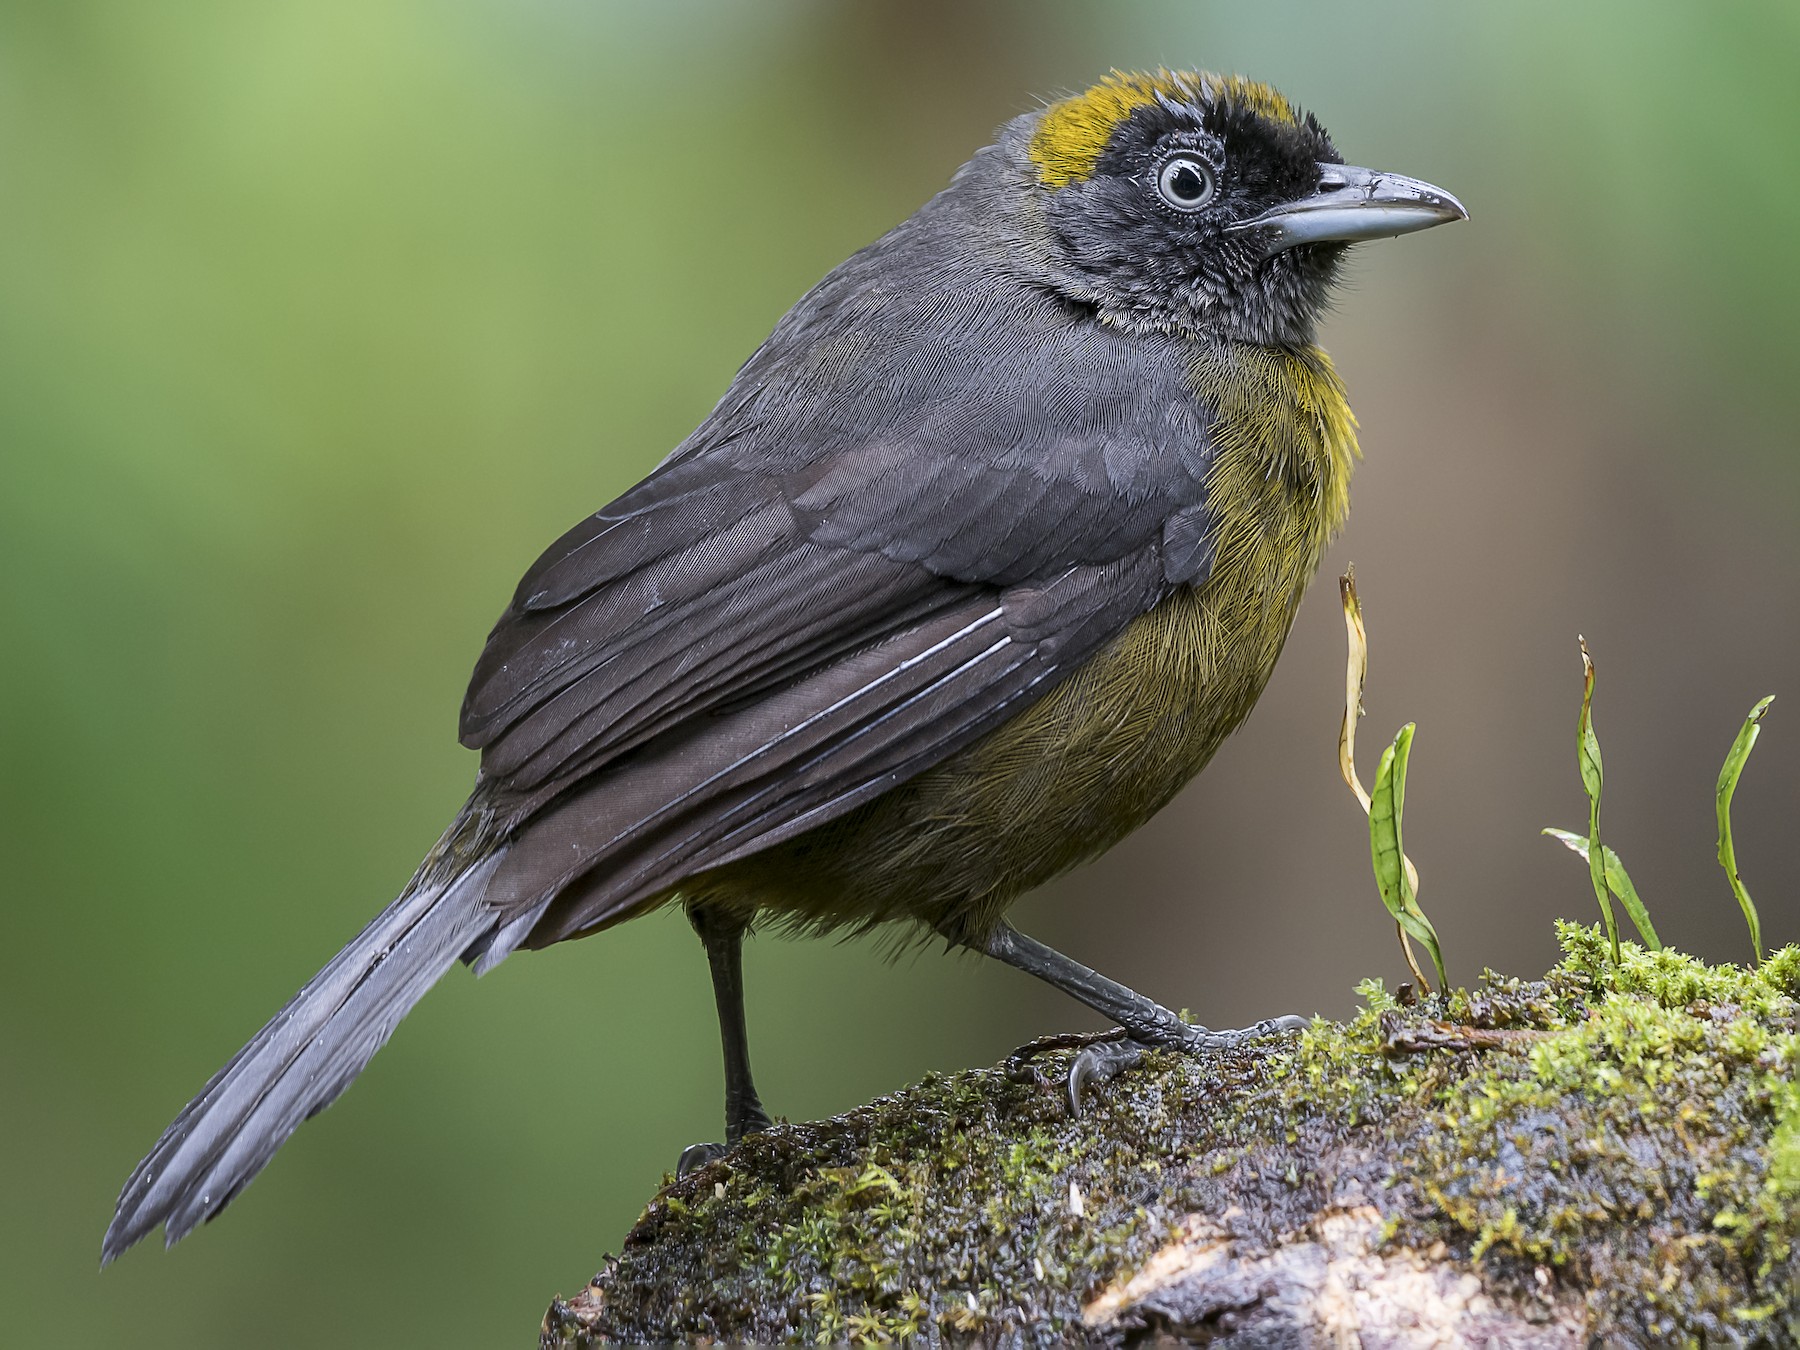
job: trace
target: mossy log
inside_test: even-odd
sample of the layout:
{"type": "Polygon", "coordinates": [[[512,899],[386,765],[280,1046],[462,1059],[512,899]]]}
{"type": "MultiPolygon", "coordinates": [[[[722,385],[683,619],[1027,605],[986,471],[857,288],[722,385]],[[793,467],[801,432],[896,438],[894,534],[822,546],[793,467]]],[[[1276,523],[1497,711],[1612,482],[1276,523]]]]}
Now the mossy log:
{"type": "Polygon", "coordinates": [[[1630,947],[1616,972],[1595,930],[1564,927],[1565,960],[1540,982],[1485,977],[1476,988],[1404,1006],[1371,981],[1361,1015],[1218,1056],[1156,1055],[1100,1092],[1075,1119],[1058,1084],[1071,1052],[1043,1055],[1033,1075],[994,1069],[935,1077],[830,1121],[779,1126],[660,1192],[588,1288],[551,1306],[541,1333],[546,1348],[647,1341],[792,1342],[899,1339],[1000,1344],[1185,1340],[1224,1346],[1800,1346],[1800,949],[1787,948],[1753,972],[1630,947]]]}

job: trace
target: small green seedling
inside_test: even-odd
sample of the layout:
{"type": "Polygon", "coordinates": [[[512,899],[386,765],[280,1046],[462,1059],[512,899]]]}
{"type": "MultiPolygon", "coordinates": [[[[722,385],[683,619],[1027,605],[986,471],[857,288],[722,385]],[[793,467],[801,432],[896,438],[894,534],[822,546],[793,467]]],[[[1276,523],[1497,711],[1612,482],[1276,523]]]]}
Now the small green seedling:
{"type": "Polygon", "coordinates": [[[1600,809],[1603,784],[1603,771],[1599,745],[1592,723],[1591,707],[1595,680],[1595,667],[1582,636],[1578,636],[1584,675],[1584,685],[1578,727],[1578,767],[1589,802],[1589,823],[1587,856],[1591,883],[1601,910],[1615,970],[1620,964],[1620,942],[1605,877],[1604,848],[1600,831],[1600,809]]]}
{"type": "Polygon", "coordinates": [[[1372,863],[1382,899],[1401,930],[1424,945],[1432,958],[1441,988],[1449,988],[1437,933],[1416,901],[1416,881],[1405,859],[1402,841],[1402,824],[1407,768],[1415,727],[1411,722],[1403,727],[1392,744],[1383,752],[1378,768],[1369,814],[1372,863]]]}
{"type": "Polygon", "coordinates": [[[1371,821],[1371,846],[1378,886],[1385,904],[1396,919],[1396,934],[1407,964],[1422,991],[1429,992],[1433,986],[1420,967],[1408,939],[1409,932],[1428,948],[1438,973],[1440,987],[1448,988],[1437,935],[1417,904],[1418,872],[1399,844],[1400,820],[1403,808],[1405,771],[1414,727],[1410,724],[1400,734],[1406,745],[1401,749],[1399,739],[1383,756],[1377,782],[1377,797],[1387,782],[1386,824],[1378,841],[1373,799],[1361,784],[1354,762],[1356,724],[1363,711],[1361,701],[1367,673],[1367,640],[1352,564],[1340,579],[1340,592],[1347,630],[1348,648],[1345,710],[1339,737],[1339,771],[1371,821]],[[1384,880],[1384,867],[1394,867],[1395,873],[1384,880]]]}
{"type": "Polygon", "coordinates": [[[1725,872],[1748,925],[1756,964],[1760,966],[1763,954],[1758,913],[1738,873],[1730,819],[1730,805],[1740,776],[1760,732],[1760,722],[1773,700],[1772,695],[1761,699],[1752,709],[1734,741],[1721,770],[1716,791],[1716,803],[1718,830],[1718,859],[1725,872]]]}
{"type": "MultiPolygon", "coordinates": [[[[1649,921],[1648,913],[1617,854],[1601,841],[1599,825],[1603,773],[1598,740],[1593,728],[1591,708],[1596,670],[1583,638],[1579,640],[1584,672],[1584,685],[1578,731],[1578,765],[1589,802],[1589,830],[1587,836],[1548,827],[1543,833],[1559,840],[1587,861],[1591,881],[1602,912],[1616,970],[1620,959],[1619,941],[1608,894],[1618,898],[1650,950],[1661,950],[1662,945],[1649,921]]],[[[1761,965],[1763,953],[1758,913],[1738,873],[1729,811],[1737,783],[1760,731],[1760,722],[1774,698],[1773,694],[1759,701],[1750,711],[1727,756],[1717,783],[1718,856],[1749,928],[1756,965],[1761,965]]]]}

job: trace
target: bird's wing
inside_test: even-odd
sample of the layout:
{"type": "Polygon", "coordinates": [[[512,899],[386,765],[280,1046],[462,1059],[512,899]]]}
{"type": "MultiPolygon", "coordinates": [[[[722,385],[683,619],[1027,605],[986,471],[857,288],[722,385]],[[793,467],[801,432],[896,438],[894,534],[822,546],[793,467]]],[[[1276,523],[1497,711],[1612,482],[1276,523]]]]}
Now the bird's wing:
{"type": "Polygon", "coordinates": [[[579,906],[561,906],[531,939],[535,946],[605,922],[688,876],[765,848],[833,818],[931,766],[1038,699],[1165,591],[1159,558],[1149,549],[1104,566],[1070,569],[1047,585],[962,594],[954,603],[749,700],[682,724],[563,792],[518,832],[489,890],[489,902],[515,914],[540,913],[564,890],[580,883],[579,906]]]}
{"type": "Polygon", "coordinates": [[[487,643],[465,699],[461,728],[463,743],[483,751],[483,775],[517,793],[540,793],[617,760],[690,719],[756,698],[759,693],[957,604],[965,588],[885,557],[812,544],[777,480],[710,461],[692,461],[663,470],[563,537],[533,567],[487,643]]]}
{"type": "Polygon", "coordinates": [[[521,823],[489,898],[523,915],[584,877],[581,913],[556,920],[570,931],[599,922],[690,874],[819,824],[941,760],[1036,699],[1179,583],[1196,581],[1206,568],[1204,421],[1176,375],[1146,366],[1139,349],[1094,326],[1069,323],[1038,344],[1037,360],[968,360],[951,380],[937,369],[937,401],[889,392],[897,417],[865,398],[858,428],[835,426],[818,398],[786,396],[810,410],[797,422],[747,396],[711,424],[711,444],[676,459],[560,540],[533,566],[489,641],[464,704],[463,741],[482,750],[484,781],[519,805],[521,823]]]}

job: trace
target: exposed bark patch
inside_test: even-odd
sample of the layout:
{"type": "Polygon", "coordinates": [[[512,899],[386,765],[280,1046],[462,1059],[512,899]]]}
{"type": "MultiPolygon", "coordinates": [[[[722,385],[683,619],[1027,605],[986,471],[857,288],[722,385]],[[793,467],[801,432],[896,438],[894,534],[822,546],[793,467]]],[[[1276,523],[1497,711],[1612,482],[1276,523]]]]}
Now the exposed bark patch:
{"type": "Polygon", "coordinates": [[[1587,1342],[1586,1315],[1575,1299],[1554,1296],[1547,1271],[1537,1297],[1492,1294],[1468,1263],[1452,1259],[1441,1243],[1426,1253],[1383,1243],[1383,1217],[1372,1206],[1323,1214],[1307,1230],[1267,1250],[1238,1243],[1221,1227],[1197,1215],[1131,1279],[1105,1290],[1082,1311],[1087,1329],[1108,1342],[1176,1341],[1220,1347],[1318,1345],[1376,1350],[1580,1350],[1587,1342]]]}

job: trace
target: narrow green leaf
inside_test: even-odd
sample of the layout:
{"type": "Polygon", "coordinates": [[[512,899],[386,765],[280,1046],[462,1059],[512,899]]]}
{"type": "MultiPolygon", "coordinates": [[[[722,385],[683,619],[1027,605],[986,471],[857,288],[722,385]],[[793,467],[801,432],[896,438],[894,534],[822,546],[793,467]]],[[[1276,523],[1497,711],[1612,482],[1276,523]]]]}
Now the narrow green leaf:
{"type": "Polygon", "coordinates": [[[1449,987],[1437,933],[1417,903],[1415,887],[1406,865],[1402,837],[1406,774],[1415,724],[1408,723],[1381,755],[1369,815],[1372,864],[1383,902],[1402,930],[1426,947],[1433,960],[1441,989],[1449,987]]]}
{"type": "MultiPolygon", "coordinates": [[[[1578,764],[1585,791],[1589,799],[1589,829],[1587,838],[1604,848],[1600,830],[1600,809],[1603,784],[1603,773],[1599,744],[1592,723],[1591,709],[1595,680],[1595,667],[1583,638],[1577,635],[1585,674],[1578,730],[1578,764]]],[[[1603,852],[1588,852],[1590,881],[1601,910],[1615,970],[1621,962],[1619,939],[1604,872],[1603,852]]]]}
{"type": "Polygon", "coordinates": [[[1602,844],[1605,877],[1610,890],[1621,902],[1644,944],[1650,951],[1661,951],[1663,946],[1644,905],[1617,853],[1610,847],[1602,844]]]}
{"type": "MultiPolygon", "coordinates": [[[[1604,875],[1609,889],[1621,902],[1647,948],[1659,952],[1663,946],[1651,923],[1647,911],[1616,852],[1603,844],[1604,875]]],[[[1578,833],[1547,827],[1542,833],[1558,840],[1585,860],[1589,857],[1588,839],[1578,833]]]]}
{"type": "MultiPolygon", "coordinates": [[[[1400,739],[1384,749],[1379,760],[1369,814],[1372,864],[1380,895],[1388,911],[1398,920],[1404,911],[1403,893],[1403,870],[1400,863],[1402,854],[1395,788],[1395,763],[1400,739]]],[[[1406,738],[1411,724],[1399,734],[1401,739],[1406,738]]],[[[1403,800],[1403,774],[1401,795],[1403,800]]]]}
{"type": "Polygon", "coordinates": [[[1720,773],[1716,791],[1718,834],[1718,855],[1749,928],[1756,965],[1762,963],[1762,948],[1758,913],[1738,873],[1731,827],[1730,806],[1740,776],[1760,732],[1761,719],[1774,699],[1772,695],[1762,699],[1753,707],[1730,749],[1720,773]]]}
{"type": "Polygon", "coordinates": [[[1582,638],[1578,637],[1583,663],[1584,683],[1579,725],[1578,764],[1585,791],[1591,800],[1598,801],[1603,790],[1603,768],[1599,743],[1592,724],[1592,704],[1595,682],[1595,666],[1582,638]]]}

